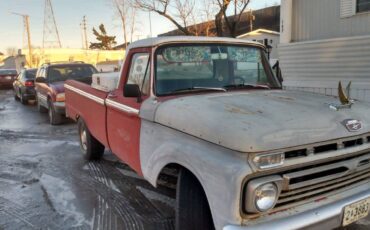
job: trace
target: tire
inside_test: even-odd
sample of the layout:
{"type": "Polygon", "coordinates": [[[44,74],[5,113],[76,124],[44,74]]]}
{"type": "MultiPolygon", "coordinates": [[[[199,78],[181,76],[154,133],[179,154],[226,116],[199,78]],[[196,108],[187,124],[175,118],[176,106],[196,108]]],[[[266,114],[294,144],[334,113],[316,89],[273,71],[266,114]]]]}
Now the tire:
{"type": "Polygon", "coordinates": [[[19,101],[19,98],[15,90],[14,93],[14,99],[17,101],[19,101]]]}
{"type": "Polygon", "coordinates": [[[21,91],[19,92],[20,96],[20,101],[23,105],[27,105],[28,104],[28,100],[25,99],[21,91]]]}
{"type": "Polygon", "coordinates": [[[176,230],[195,230],[199,229],[206,230],[215,230],[214,226],[211,213],[207,199],[203,189],[200,183],[197,179],[192,173],[185,169],[181,169],[178,178],[176,194],[176,220],[175,224],[176,230]]]}
{"type": "Polygon", "coordinates": [[[48,101],[48,111],[49,121],[51,125],[58,125],[62,123],[63,119],[62,115],[57,113],[56,112],[54,108],[54,107],[50,101],[48,101]]]}
{"type": "Polygon", "coordinates": [[[82,119],[79,119],[77,124],[78,128],[79,139],[80,147],[85,159],[88,160],[97,160],[101,159],[104,153],[104,151],[105,147],[96,139],[91,134],[86,125],[82,119]]]}
{"type": "Polygon", "coordinates": [[[37,100],[37,108],[40,113],[44,113],[48,112],[48,110],[40,104],[38,98],[37,100]]]}

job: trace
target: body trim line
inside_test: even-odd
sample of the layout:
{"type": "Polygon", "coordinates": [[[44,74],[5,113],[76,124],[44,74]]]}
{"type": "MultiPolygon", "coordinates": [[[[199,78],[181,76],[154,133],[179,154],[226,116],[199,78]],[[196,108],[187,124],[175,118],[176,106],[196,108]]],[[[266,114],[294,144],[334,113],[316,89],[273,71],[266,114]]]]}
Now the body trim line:
{"type": "Polygon", "coordinates": [[[113,101],[109,99],[106,99],[105,101],[106,105],[110,107],[115,108],[126,113],[134,115],[138,115],[139,114],[139,110],[136,109],[117,102],[113,101]]]}
{"type": "Polygon", "coordinates": [[[105,103],[104,99],[98,97],[89,93],[87,93],[81,90],[69,85],[65,84],[64,86],[65,88],[70,90],[82,96],[84,96],[84,97],[94,101],[102,105],[105,105],[105,103]]]}

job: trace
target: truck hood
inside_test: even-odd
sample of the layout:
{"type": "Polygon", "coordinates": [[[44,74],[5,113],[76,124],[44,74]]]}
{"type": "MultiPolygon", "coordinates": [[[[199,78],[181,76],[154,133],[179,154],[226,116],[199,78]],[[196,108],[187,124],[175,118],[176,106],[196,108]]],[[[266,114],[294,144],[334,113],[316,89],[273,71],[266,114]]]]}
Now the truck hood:
{"type": "Polygon", "coordinates": [[[233,150],[243,152],[261,152],[308,144],[362,134],[370,131],[370,105],[366,103],[356,102],[351,109],[342,109],[338,111],[329,108],[330,103],[339,103],[338,98],[304,92],[279,90],[256,90],[244,92],[232,92],[190,96],[172,99],[159,104],[153,120],[161,124],[233,150]],[[342,123],[345,119],[357,119],[361,121],[363,128],[357,132],[349,132],[342,123]]]}

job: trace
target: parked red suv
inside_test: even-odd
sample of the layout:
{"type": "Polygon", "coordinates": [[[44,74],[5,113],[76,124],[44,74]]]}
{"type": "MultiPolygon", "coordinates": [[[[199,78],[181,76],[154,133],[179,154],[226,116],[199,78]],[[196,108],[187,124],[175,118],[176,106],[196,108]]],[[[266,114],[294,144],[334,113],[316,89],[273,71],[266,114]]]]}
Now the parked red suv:
{"type": "Polygon", "coordinates": [[[65,105],[64,82],[67,80],[71,79],[83,82],[91,85],[92,79],[92,74],[96,73],[97,71],[93,65],[80,62],[69,62],[67,63],[51,63],[43,64],[38,70],[36,75],[35,84],[37,105],[40,112],[48,112],[49,116],[49,120],[51,125],[56,125],[61,124],[65,115],[65,105]]]}

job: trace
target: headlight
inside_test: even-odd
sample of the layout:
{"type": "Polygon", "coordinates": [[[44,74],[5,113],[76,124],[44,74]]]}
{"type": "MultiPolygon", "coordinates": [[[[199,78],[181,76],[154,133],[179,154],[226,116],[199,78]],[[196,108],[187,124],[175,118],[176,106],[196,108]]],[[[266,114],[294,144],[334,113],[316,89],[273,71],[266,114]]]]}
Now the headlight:
{"type": "Polygon", "coordinates": [[[60,93],[56,95],[56,101],[59,102],[64,102],[65,100],[65,93],[60,93]]]}
{"type": "Polygon", "coordinates": [[[254,179],[249,181],[245,189],[244,206],[245,211],[249,213],[256,213],[265,212],[272,209],[275,205],[279,197],[282,185],[282,180],[281,176],[275,175],[254,179]]]}
{"type": "Polygon", "coordinates": [[[284,153],[271,153],[273,154],[268,154],[256,155],[253,159],[253,163],[260,169],[266,169],[275,167],[280,166],[284,164],[285,157],[284,153]]]}
{"type": "Polygon", "coordinates": [[[255,190],[255,205],[259,212],[264,212],[270,209],[275,205],[278,195],[278,190],[276,185],[272,183],[269,183],[262,185],[255,190]]]}

